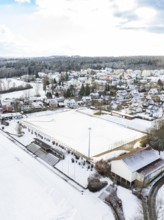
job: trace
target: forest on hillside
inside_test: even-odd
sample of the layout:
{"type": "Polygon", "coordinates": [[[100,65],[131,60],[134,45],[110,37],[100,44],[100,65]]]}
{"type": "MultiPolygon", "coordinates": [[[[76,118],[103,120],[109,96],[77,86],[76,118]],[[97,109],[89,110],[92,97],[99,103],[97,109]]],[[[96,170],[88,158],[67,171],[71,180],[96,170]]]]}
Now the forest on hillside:
{"type": "Polygon", "coordinates": [[[65,72],[73,70],[76,71],[89,68],[94,69],[100,69],[108,67],[115,69],[121,68],[122,69],[134,69],[132,70],[141,69],[139,70],[148,69],[164,69],[164,56],[141,56],[119,57],[91,57],[69,56],[52,56],[50,57],[26,58],[0,58],[0,78],[9,77],[21,76],[26,74],[33,75],[37,76],[38,72],[43,72],[47,73],[52,72],[65,72]]]}

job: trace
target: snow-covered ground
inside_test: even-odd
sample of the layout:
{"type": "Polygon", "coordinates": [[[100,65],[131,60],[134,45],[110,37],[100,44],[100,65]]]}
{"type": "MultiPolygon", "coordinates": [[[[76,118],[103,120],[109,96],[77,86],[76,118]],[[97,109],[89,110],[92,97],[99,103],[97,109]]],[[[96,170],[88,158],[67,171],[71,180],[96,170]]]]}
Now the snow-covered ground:
{"type": "Polygon", "coordinates": [[[129,128],[137,130],[143,132],[147,132],[151,127],[153,123],[153,122],[145,120],[139,119],[134,119],[130,120],[114,116],[108,115],[101,115],[103,116],[99,116],[102,118],[110,121],[124,126],[129,128]]]}
{"type": "MultiPolygon", "coordinates": [[[[1,94],[0,96],[2,99],[9,98],[24,98],[32,96],[40,95],[41,96],[45,96],[45,92],[43,91],[43,87],[42,83],[30,83],[32,82],[28,83],[29,84],[33,87],[33,88],[20,91],[17,91],[9,93],[1,94]]],[[[22,81],[23,80],[19,80],[12,78],[8,78],[10,79],[2,79],[2,86],[5,88],[10,88],[14,86],[17,87],[21,85],[23,86],[27,84],[26,82],[22,81]]]]}
{"type": "Polygon", "coordinates": [[[95,162],[98,161],[102,159],[103,160],[110,160],[121,155],[130,152],[126,150],[116,150],[111,152],[110,152],[106,154],[102,155],[98,157],[95,157],[93,158],[95,162]]]}
{"type": "Polygon", "coordinates": [[[0,149],[0,180],[0,219],[7,220],[53,220],[61,219],[76,220],[89,220],[114,219],[113,215],[109,207],[94,195],[87,191],[82,194],[81,192],[74,188],[66,182],[44,166],[1,134],[0,135],[1,142],[0,149]]]}
{"type": "Polygon", "coordinates": [[[130,142],[138,139],[144,136],[144,134],[124,127],[112,122],[95,117],[90,116],[79,112],[75,110],[65,110],[63,111],[58,111],[53,114],[48,116],[44,116],[33,118],[24,119],[23,122],[27,127],[31,127],[34,131],[38,131],[44,135],[48,136],[52,140],[56,141],[62,145],[71,148],[84,155],[88,156],[90,147],[90,156],[94,156],[102,153],[116,148],[130,142]],[[91,129],[89,132],[89,127],[91,129]]]}
{"type": "MultiPolygon", "coordinates": [[[[74,187],[56,174],[53,169],[49,169],[42,163],[10,141],[0,131],[0,180],[0,219],[7,220],[55,220],[59,219],[76,220],[91,220],[89,219],[99,220],[114,219],[111,209],[98,198],[100,194],[104,189],[100,192],[94,194],[85,189],[82,195],[80,188],[74,187]]],[[[29,115],[30,123],[36,123],[37,128],[47,132],[47,135],[60,135],[61,140],[65,143],[81,149],[82,153],[88,154],[89,134],[89,127],[91,128],[90,139],[91,155],[99,154],[100,144],[103,144],[102,151],[109,150],[109,144],[114,148],[120,143],[128,141],[135,137],[140,138],[143,134],[134,130],[145,132],[152,126],[152,122],[139,119],[129,120],[109,115],[105,115],[90,117],[86,115],[93,115],[95,111],[88,109],[80,110],[84,115],[73,111],[62,118],[65,127],[60,126],[58,118],[53,117],[54,112],[49,111],[45,112],[36,113],[29,115]],[[75,127],[74,122],[81,120],[75,127]],[[96,146],[96,150],[93,151],[92,145],[96,146]],[[81,130],[80,135],[76,130],[81,130]],[[97,139],[98,134],[101,138],[97,139]],[[54,122],[55,124],[49,123],[54,122]],[[127,129],[130,128],[135,130],[127,129]]],[[[74,163],[70,162],[73,156],[69,153],[64,160],[59,162],[56,167],[68,176],[84,186],[87,186],[87,178],[94,170],[90,170],[87,165],[78,164],[81,160],[74,163]]],[[[118,189],[118,196],[122,199],[126,220],[132,220],[140,212],[142,220],[142,213],[139,200],[131,193],[131,191],[119,186],[118,189]]],[[[0,95],[2,99],[9,98],[16,98],[34,96],[38,93],[43,96],[45,95],[42,84],[29,83],[34,87],[32,89],[4,94],[0,95]]],[[[35,136],[26,129],[24,136],[20,137],[15,136],[16,132],[16,127],[17,121],[10,121],[10,125],[4,129],[14,134],[13,137],[17,139],[25,145],[30,144],[35,136]]],[[[161,207],[157,205],[158,213],[158,220],[164,219],[164,186],[158,191],[157,202],[161,207]]],[[[6,81],[3,85],[8,86],[8,84],[18,86],[25,83],[20,80],[12,79],[11,83],[6,81]]],[[[107,155],[108,159],[125,152],[115,151],[107,155]]],[[[107,183],[111,183],[110,178],[107,183]]]]}
{"type": "Polygon", "coordinates": [[[25,82],[17,79],[15,78],[2,78],[4,79],[0,79],[1,88],[2,92],[4,89],[4,91],[9,89],[9,88],[21,86],[26,86],[24,85],[29,84],[25,82]]]}
{"type": "Polygon", "coordinates": [[[66,155],[65,160],[62,160],[58,163],[57,163],[55,167],[59,169],[62,172],[78,183],[84,187],[87,187],[88,183],[88,181],[87,180],[90,175],[95,172],[95,169],[92,169],[92,172],[89,164],[85,163],[85,165],[83,165],[84,160],[79,159],[77,160],[76,161],[75,157],[70,154],[71,155],[66,155]],[[72,163],[71,159],[74,159],[74,163],[72,163]]]}
{"type": "MultiPolygon", "coordinates": [[[[106,219],[114,220],[114,218],[109,207],[101,201],[98,197],[105,189],[103,189],[99,192],[93,194],[86,190],[84,192],[82,196],[79,191],[75,189],[67,182],[66,182],[61,178],[41,164],[30,155],[26,153],[13,143],[6,139],[0,133],[0,137],[2,141],[0,148],[0,167],[3,167],[4,181],[1,181],[0,186],[0,195],[7,195],[6,199],[1,201],[0,206],[0,219],[8,220],[13,219],[17,220],[22,219],[29,220],[33,219],[56,220],[60,218],[79,220],[84,219],[88,220],[93,219],[97,220],[106,219]],[[12,203],[14,201],[15,205],[12,207],[12,203]],[[11,197],[11,202],[9,202],[9,197],[11,197]],[[14,186],[12,189],[11,182],[14,186]],[[5,185],[5,181],[9,182],[5,185]],[[8,202],[10,206],[6,206],[8,202]],[[22,217],[24,214],[26,218],[22,217]],[[4,212],[1,212],[2,208],[4,212]],[[21,210],[19,214],[19,210],[21,210]]],[[[56,167],[82,185],[86,186],[88,176],[95,170],[92,171],[85,166],[79,165],[80,160],[76,163],[71,162],[72,154],[67,154],[65,160],[59,162],[56,167]]],[[[118,187],[118,196],[122,199],[126,220],[132,220],[139,208],[139,200],[132,194],[130,190],[125,189],[122,187],[118,187]]],[[[21,137],[17,137],[16,134],[17,120],[9,121],[10,125],[5,127],[5,130],[15,135],[12,136],[25,145],[28,145],[36,135],[30,133],[27,129],[24,130],[25,135],[21,137]]],[[[44,115],[44,114],[51,115],[51,110],[46,112],[41,112],[28,115],[28,117],[34,117],[44,115]]],[[[105,178],[109,184],[112,182],[109,178],[105,178]]],[[[115,151],[110,156],[114,156],[119,152],[115,151]]],[[[0,171],[0,178],[3,177],[0,171]]],[[[75,184],[77,189],[77,185],[75,184]]]]}
{"type": "MultiPolygon", "coordinates": [[[[105,113],[101,114],[103,115],[97,115],[97,117],[101,118],[106,120],[123,126],[129,128],[139,131],[144,132],[146,132],[153,126],[154,122],[145,120],[139,119],[136,118],[131,120],[115,116],[105,113]]],[[[97,111],[89,109],[83,108],[84,109],[80,109],[79,111],[89,115],[94,115],[97,111]]]]}
{"type": "Polygon", "coordinates": [[[135,216],[136,217],[140,217],[141,218],[137,218],[143,220],[143,213],[141,201],[134,195],[132,194],[130,190],[127,189],[120,186],[119,186],[117,190],[118,197],[122,200],[123,208],[125,216],[125,219],[128,220],[133,220],[135,216]]]}
{"type": "MultiPolygon", "coordinates": [[[[75,156],[68,152],[61,149],[61,148],[58,150],[63,151],[63,152],[65,156],[65,159],[60,161],[56,164],[56,168],[58,169],[67,176],[69,177],[81,185],[86,188],[88,183],[87,180],[90,174],[91,175],[95,170],[90,168],[92,167],[87,163],[84,164],[86,165],[83,165],[84,161],[82,158],[76,159],[75,156]],[[72,160],[73,158],[74,162],[73,164],[72,160]]],[[[5,132],[9,132],[11,136],[17,140],[21,143],[26,146],[33,142],[36,137],[35,135],[30,132],[29,133],[27,129],[23,129],[24,135],[20,137],[17,134],[17,120],[12,120],[14,121],[9,121],[10,125],[5,127],[4,130],[5,132]]],[[[49,141],[44,140],[44,142],[51,146],[55,148],[57,146],[55,146],[51,143],[47,142],[49,141]]]]}
{"type": "Polygon", "coordinates": [[[159,190],[157,195],[156,202],[157,217],[158,220],[163,220],[164,218],[164,184],[159,190]]]}

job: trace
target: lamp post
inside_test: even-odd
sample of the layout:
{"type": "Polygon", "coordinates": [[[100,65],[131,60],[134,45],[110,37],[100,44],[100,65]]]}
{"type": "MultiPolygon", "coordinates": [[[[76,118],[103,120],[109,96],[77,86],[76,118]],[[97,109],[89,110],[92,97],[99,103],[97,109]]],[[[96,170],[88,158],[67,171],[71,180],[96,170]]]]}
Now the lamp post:
{"type": "Polygon", "coordinates": [[[89,138],[88,151],[88,158],[90,158],[90,136],[91,128],[87,128],[89,129],[89,138]]]}

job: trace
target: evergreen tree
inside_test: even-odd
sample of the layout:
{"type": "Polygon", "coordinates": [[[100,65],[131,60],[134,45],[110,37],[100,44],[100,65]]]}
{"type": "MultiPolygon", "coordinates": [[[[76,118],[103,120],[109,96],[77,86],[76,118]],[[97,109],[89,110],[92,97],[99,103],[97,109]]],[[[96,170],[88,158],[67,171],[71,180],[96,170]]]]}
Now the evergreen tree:
{"type": "Polygon", "coordinates": [[[88,96],[90,95],[90,87],[88,83],[85,88],[85,95],[88,96]]]}
{"type": "Polygon", "coordinates": [[[66,98],[70,98],[71,96],[71,92],[69,88],[64,92],[64,97],[66,98]]]}
{"type": "Polygon", "coordinates": [[[47,92],[46,95],[48,99],[51,99],[52,97],[52,93],[51,92],[47,92]]]}
{"type": "Polygon", "coordinates": [[[160,87],[163,87],[163,83],[161,79],[159,79],[158,82],[157,82],[160,87]]]}
{"type": "Polygon", "coordinates": [[[109,84],[107,83],[106,82],[105,89],[106,92],[109,91],[109,84]]]}
{"type": "Polygon", "coordinates": [[[75,94],[75,89],[73,85],[70,85],[70,89],[69,87],[71,95],[72,96],[76,95],[75,94]]]}
{"type": "Polygon", "coordinates": [[[45,80],[43,78],[43,89],[45,92],[46,94],[46,90],[47,86],[45,80]]]}
{"type": "Polygon", "coordinates": [[[65,80],[66,81],[68,81],[69,77],[68,73],[66,71],[65,80]]]}
{"type": "Polygon", "coordinates": [[[81,96],[81,97],[85,95],[85,88],[83,83],[79,92],[79,96],[81,96]]]}
{"type": "Polygon", "coordinates": [[[56,97],[59,97],[59,93],[57,91],[55,94],[56,97]]]}
{"type": "Polygon", "coordinates": [[[49,80],[47,76],[45,78],[44,76],[42,83],[43,81],[43,89],[45,92],[46,94],[47,86],[48,84],[49,86],[49,80]]]}

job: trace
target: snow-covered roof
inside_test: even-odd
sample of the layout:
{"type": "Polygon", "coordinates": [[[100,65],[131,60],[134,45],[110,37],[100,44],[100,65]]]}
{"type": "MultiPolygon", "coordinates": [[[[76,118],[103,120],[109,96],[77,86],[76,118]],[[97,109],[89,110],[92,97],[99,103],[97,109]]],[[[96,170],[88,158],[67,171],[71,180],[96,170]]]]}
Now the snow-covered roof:
{"type": "Polygon", "coordinates": [[[160,159],[158,160],[153,163],[152,163],[144,168],[138,171],[138,173],[142,174],[143,176],[147,176],[156,171],[162,168],[164,169],[164,160],[162,159],[160,159]]]}
{"type": "Polygon", "coordinates": [[[147,148],[149,149],[145,149],[129,156],[128,155],[124,158],[122,160],[129,168],[132,172],[136,171],[146,166],[159,159],[160,157],[155,150],[151,149],[147,148]]]}
{"type": "Polygon", "coordinates": [[[15,117],[19,117],[23,115],[22,114],[18,112],[13,113],[15,112],[11,113],[8,113],[0,114],[0,119],[5,118],[15,117]]]}

